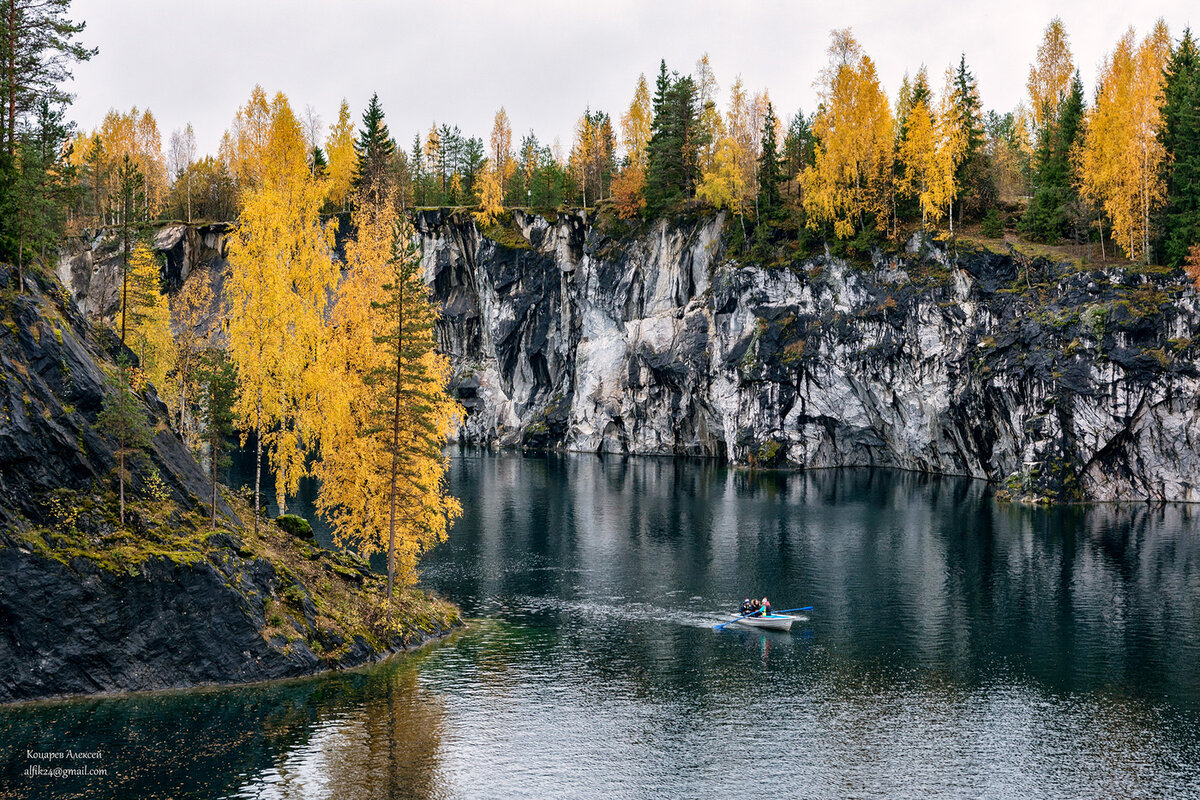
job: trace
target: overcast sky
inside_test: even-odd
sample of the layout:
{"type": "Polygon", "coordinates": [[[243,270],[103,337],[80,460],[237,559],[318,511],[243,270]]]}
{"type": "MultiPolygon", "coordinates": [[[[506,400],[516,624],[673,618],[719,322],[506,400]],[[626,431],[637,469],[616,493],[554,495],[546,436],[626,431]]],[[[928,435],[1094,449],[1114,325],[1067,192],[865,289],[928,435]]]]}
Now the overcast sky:
{"type": "Polygon", "coordinates": [[[901,0],[818,3],[753,0],[738,2],[514,0],[503,2],[425,0],[421,2],[266,0],[74,0],[71,16],[88,24],[80,41],[101,50],[91,62],[76,66],[71,117],[86,131],[96,127],[108,109],[151,108],[166,142],[172,130],[192,122],[201,152],[211,152],[257,82],[271,95],[282,89],[299,114],[310,104],[330,123],[343,96],[349,101],[356,124],[372,92],[378,91],[391,131],[404,148],[434,121],[459,125],[465,133],[488,137],[495,109],[505,105],[517,139],[531,128],[548,144],[558,135],[568,147],[574,123],[587,106],[609,112],[616,121],[629,104],[639,72],[652,83],[662,57],[674,71],[689,72],[706,51],[723,93],[739,73],[750,91],[767,88],[781,118],[815,107],[814,79],[825,61],[830,29],[849,27],[876,64],[885,89],[893,100],[903,75],[927,63],[935,90],[941,87],[943,70],[963,53],[978,80],[983,107],[1009,111],[1024,99],[1027,73],[1048,20],[1061,15],[1090,98],[1099,62],[1131,24],[1142,37],[1161,15],[1176,39],[1191,20],[1196,1],[1158,0],[1137,3],[1015,0],[925,3],[901,0]]]}

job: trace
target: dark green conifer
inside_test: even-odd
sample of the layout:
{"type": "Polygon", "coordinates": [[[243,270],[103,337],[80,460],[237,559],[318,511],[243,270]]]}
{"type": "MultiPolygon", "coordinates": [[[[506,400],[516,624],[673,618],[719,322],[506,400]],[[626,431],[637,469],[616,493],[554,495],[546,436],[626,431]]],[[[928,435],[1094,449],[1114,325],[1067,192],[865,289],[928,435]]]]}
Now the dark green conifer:
{"type": "Polygon", "coordinates": [[[1069,94],[1051,123],[1044,126],[1040,134],[1034,165],[1034,196],[1021,222],[1021,230],[1034,241],[1057,242],[1070,232],[1073,216],[1072,209],[1079,201],[1071,153],[1083,131],[1084,100],[1082,84],[1077,71],[1074,77],[1069,94]]]}
{"type": "Polygon", "coordinates": [[[761,136],[761,150],[758,162],[758,193],[756,199],[756,212],[759,222],[776,220],[782,210],[782,200],[779,187],[783,177],[782,167],[777,148],[775,133],[777,123],[772,104],[768,103],[761,136]]]}
{"type": "Polygon", "coordinates": [[[1188,254],[1190,247],[1200,241],[1200,55],[1188,28],[1172,53],[1166,69],[1164,92],[1163,125],[1160,136],[1167,153],[1167,198],[1163,216],[1161,253],[1163,262],[1173,267],[1181,264],[1188,254]]]}
{"type": "Polygon", "coordinates": [[[389,196],[391,191],[390,166],[396,144],[389,133],[376,92],[363,115],[363,123],[354,145],[357,161],[354,185],[360,194],[372,202],[381,202],[389,196]]]}

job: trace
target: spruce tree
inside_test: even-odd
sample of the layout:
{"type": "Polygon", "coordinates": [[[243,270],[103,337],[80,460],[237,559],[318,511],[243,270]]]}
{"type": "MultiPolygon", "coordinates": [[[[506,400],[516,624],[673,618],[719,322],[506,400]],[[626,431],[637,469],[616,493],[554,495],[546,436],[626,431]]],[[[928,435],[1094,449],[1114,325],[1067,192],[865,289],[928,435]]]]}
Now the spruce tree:
{"type": "Polygon", "coordinates": [[[815,152],[815,141],[812,135],[809,121],[802,110],[797,110],[791,121],[785,136],[783,153],[785,177],[790,180],[796,178],[803,169],[813,163],[815,152]]]}
{"type": "Polygon", "coordinates": [[[1071,208],[1079,199],[1075,184],[1071,152],[1083,130],[1084,101],[1082,84],[1077,71],[1068,95],[1059,111],[1040,132],[1034,167],[1035,194],[1021,222],[1021,228],[1032,240],[1054,243],[1068,233],[1072,218],[1071,208]]]}
{"type": "Polygon", "coordinates": [[[757,218],[761,223],[777,219],[782,208],[782,201],[779,186],[783,178],[781,161],[778,154],[775,132],[777,121],[772,105],[768,103],[761,136],[761,150],[758,162],[758,192],[756,200],[757,218]]]}
{"type": "Polygon", "coordinates": [[[653,100],[653,120],[651,126],[651,137],[647,146],[647,176],[645,192],[647,213],[652,217],[680,198],[679,186],[682,180],[682,165],[679,161],[681,147],[673,129],[669,105],[673,82],[662,59],[653,100]]]}
{"type": "Polygon", "coordinates": [[[983,207],[994,202],[995,191],[983,146],[985,138],[981,105],[976,79],[966,66],[963,53],[953,81],[953,105],[960,125],[966,134],[966,143],[963,157],[956,170],[955,180],[960,200],[959,207],[960,223],[963,213],[969,209],[972,214],[981,213],[983,207]]]}
{"type": "Polygon", "coordinates": [[[1184,261],[1192,245],[1200,242],[1200,56],[1189,28],[1173,51],[1165,72],[1163,123],[1160,137],[1168,154],[1167,197],[1163,218],[1161,252],[1165,263],[1176,267],[1184,261]]]}
{"type": "Polygon", "coordinates": [[[320,146],[314,146],[310,152],[308,160],[310,171],[315,178],[324,178],[328,167],[328,163],[323,150],[320,146]]]}
{"type": "Polygon", "coordinates": [[[354,147],[357,158],[354,185],[357,191],[369,198],[371,202],[377,202],[390,195],[391,185],[389,168],[396,145],[389,133],[378,97],[375,92],[363,116],[363,123],[354,147]]]}

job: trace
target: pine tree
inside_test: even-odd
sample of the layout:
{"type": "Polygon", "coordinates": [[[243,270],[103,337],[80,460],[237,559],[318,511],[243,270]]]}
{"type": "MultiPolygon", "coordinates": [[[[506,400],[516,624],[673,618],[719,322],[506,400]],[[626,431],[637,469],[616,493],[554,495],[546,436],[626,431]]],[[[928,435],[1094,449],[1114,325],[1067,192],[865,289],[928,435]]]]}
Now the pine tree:
{"type": "Polygon", "coordinates": [[[1200,58],[1189,28],[1172,52],[1166,71],[1164,90],[1163,123],[1159,137],[1167,154],[1167,196],[1163,218],[1161,250],[1165,264],[1176,267],[1183,262],[1192,246],[1200,241],[1200,58]]]}
{"type": "Polygon", "coordinates": [[[65,221],[64,212],[70,203],[74,168],[62,151],[70,133],[70,126],[63,121],[63,112],[44,98],[38,105],[31,122],[21,133],[15,168],[9,173],[10,183],[0,200],[5,211],[0,217],[0,239],[7,240],[8,246],[0,249],[14,253],[18,272],[18,291],[24,291],[24,267],[36,254],[45,264],[48,251],[54,252],[61,238],[65,221]]]}
{"type": "Polygon", "coordinates": [[[71,77],[70,62],[89,60],[98,50],[90,49],[72,40],[85,29],[85,23],[75,23],[65,17],[71,0],[0,0],[0,95],[4,101],[4,121],[0,131],[10,164],[15,163],[20,119],[43,101],[56,105],[67,103],[71,98],[62,87],[71,77]]]}
{"type": "Polygon", "coordinates": [[[152,433],[148,419],[139,400],[130,388],[130,381],[136,378],[126,361],[120,361],[119,366],[118,386],[105,394],[102,411],[97,415],[95,427],[103,435],[114,441],[117,445],[115,453],[118,459],[119,515],[120,524],[125,525],[125,484],[129,477],[127,465],[132,457],[149,447],[152,433]]]}
{"type": "Polygon", "coordinates": [[[121,340],[125,343],[127,334],[127,319],[129,274],[131,267],[131,254],[139,227],[145,221],[141,211],[145,205],[140,200],[139,187],[143,184],[141,171],[127,153],[117,171],[120,205],[120,227],[122,247],[122,284],[120,301],[121,309],[121,340]]]}
{"type": "Polygon", "coordinates": [[[357,162],[354,185],[360,195],[369,198],[369,202],[378,203],[391,196],[392,189],[389,168],[395,149],[395,144],[384,121],[384,115],[376,92],[373,96],[363,116],[362,128],[354,145],[357,162]]]}

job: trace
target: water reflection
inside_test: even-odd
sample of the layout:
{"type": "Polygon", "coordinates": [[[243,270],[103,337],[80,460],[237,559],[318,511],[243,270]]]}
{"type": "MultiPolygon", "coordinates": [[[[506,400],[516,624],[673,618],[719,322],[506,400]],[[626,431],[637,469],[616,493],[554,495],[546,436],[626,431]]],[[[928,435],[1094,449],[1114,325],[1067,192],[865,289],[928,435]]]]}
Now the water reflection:
{"type": "Polygon", "coordinates": [[[425,571],[426,579],[477,613],[539,614],[562,626],[574,614],[600,613],[607,604],[627,613],[712,614],[731,609],[743,596],[769,594],[777,605],[818,605],[812,628],[824,644],[860,661],[887,663],[891,668],[940,670],[974,682],[998,668],[1018,670],[1045,686],[1064,691],[1121,686],[1195,706],[1200,690],[1200,673],[1193,669],[1200,635],[1200,564],[1197,560],[1195,508],[1138,506],[1043,509],[996,505],[983,482],[871,470],[758,473],[730,470],[708,463],[661,459],[533,458],[464,454],[454,461],[451,486],[464,498],[465,518],[425,571]]]}
{"type": "Polygon", "coordinates": [[[754,473],[681,460],[502,455],[459,450],[452,461],[450,487],[463,501],[464,517],[425,565],[422,580],[478,616],[471,629],[417,656],[357,673],[281,685],[0,709],[0,742],[47,748],[63,742],[110,746],[115,778],[86,785],[54,784],[49,795],[12,781],[26,762],[11,751],[4,776],[18,797],[477,798],[524,797],[1047,797],[1200,797],[1200,571],[1197,508],[1140,506],[1043,509],[996,505],[986,484],[872,470],[754,473]],[[765,595],[778,607],[817,606],[790,634],[713,627],[749,595],[765,595]]]}
{"type": "Polygon", "coordinates": [[[444,709],[439,699],[418,687],[419,658],[389,662],[376,668],[309,679],[226,689],[208,689],[10,706],[0,712],[0,737],[6,761],[0,763],[0,796],[8,798],[238,798],[443,798],[439,759],[444,709]],[[22,774],[32,762],[27,753],[69,750],[102,753],[92,765],[104,770],[103,776],[29,778],[22,774]]]}

